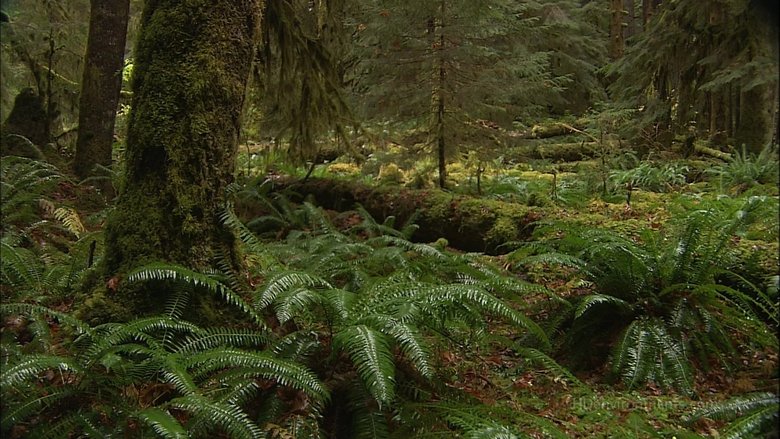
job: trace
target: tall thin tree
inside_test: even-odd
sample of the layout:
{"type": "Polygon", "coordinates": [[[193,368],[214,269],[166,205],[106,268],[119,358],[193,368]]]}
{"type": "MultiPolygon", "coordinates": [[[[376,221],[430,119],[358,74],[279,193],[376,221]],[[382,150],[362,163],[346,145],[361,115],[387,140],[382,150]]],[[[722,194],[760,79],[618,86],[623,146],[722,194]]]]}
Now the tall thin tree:
{"type": "MultiPolygon", "coordinates": [[[[79,109],[79,127],[75,154],[74,169],[77,176],[83,179],[97,174],[96,165],[110,167],[112,160],[112,150],[116,113],[121,89],[125,47],[130,4],[129,0],[91,0],[90,23],[83,75],[79,109]]],[[[111,191],[111,185],[103,183],[100,187],[105,191],[111,191]]]]}

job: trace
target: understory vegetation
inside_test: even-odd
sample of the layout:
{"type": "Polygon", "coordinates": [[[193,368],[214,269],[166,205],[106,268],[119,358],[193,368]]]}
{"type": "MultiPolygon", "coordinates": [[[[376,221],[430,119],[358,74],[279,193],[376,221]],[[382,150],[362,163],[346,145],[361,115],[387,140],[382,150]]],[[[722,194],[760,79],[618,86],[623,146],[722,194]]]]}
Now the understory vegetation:
{"type": "Polygon", "coordinates": [[[0,0],[0,438],[138,438],[303,439],[780,438],[780,81],[779,10],[774,0],[0,0]]]}
{"type": "MultiPolygon", "coordinates": [[[[568,193],[566,187],[588,187],[588,172],[574,172],[530,186],[521,175],[539,175],[537,170],[506,171],[504,175],[484,176],[483,196],[507,199],[512,185],[522,187],[511,200],[516,203],[545,199],[543,220],[536,223],[530,240],[506,243],[500,256],[458,252],[443,235],[437,242],[415,242],[416,219],[376,218],[360,205],[343,212],[325,210],[295,194],[274,191],[272,181],[237,183],[220,220],[241,239],[241,272],[225,260],[222,270],[203,272],[159,261],[139,267],[118,281],[167,298],[157,315],[120,323],[92,323],[95,298],[85,293],[102,259],[101,224],[108,208],[90,186],[78,185],[53,166],[26,158],[5,158],[2,164],[3,201],[2,274],[2,430],[11,437],[99,437],[155,434],[165,437],[211,437],[219,432],[230,437],[434,437],[443,434],[476,437],[662,436],[693,437],[718,429],[728,437],[754,437],[776,434],[778,325],[777,208],[776,181],[727,194],[748,166],[730,163],[701,174],[702,182],[693,184],[638,170],[630,205],[611,182],[607,196],[598,188],[568,193]],[[239,217],[251,204],[254,213],[248,222],[239,217]]],[[[768,151],[768,158],[742,157],[739,161],[761,160],[763,166],[777,166],[777,157],[768,151]]]]}

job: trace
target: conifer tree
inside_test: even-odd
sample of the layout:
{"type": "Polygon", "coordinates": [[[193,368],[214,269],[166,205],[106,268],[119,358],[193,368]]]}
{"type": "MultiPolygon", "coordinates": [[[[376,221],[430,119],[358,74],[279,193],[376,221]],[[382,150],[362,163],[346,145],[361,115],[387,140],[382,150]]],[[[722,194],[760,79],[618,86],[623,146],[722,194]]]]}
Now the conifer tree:
{"type": "Polygon", "coordinates": [[[484,132],[492,124],[479,123],[484,119],[509,119],[524,114],[532,114],[547,106],[551,97],[563,91],[567,78],[553,76],[550,67],[550,53],[531,50],[528,43],[538,19],[526,5],[506,0],[441,0],[430,2],[395,1],[365,2],[357,15],[356,38],[359,61],[354,71],[356,92],[369,119],[397,121],[400,125],[421,127],[427,136],[426,144],[434,150],[438,165],[438,184],[443,188],[446,184],[446,161],[467,143],[476,148],[483,142],[495,143],[495,136],[484,132]],[[508,107],[519,114],[504,115],[508,107]]]}
{"type": "Polygon", "coordinates": [[[745,145],[750,151],[757,152],[771,141],[778,96],[777,27],[746,0],[731,0],[719,2],[702,2],[691,0],[661,3],[644,31],[626,53],[611,69],[618,79],[611,87],[612,93],[626,106],[642,109],[638,125],[652,132],[669,134],[659,139],[662,146],[669,147],[673,135],[694,132],[699,136],[708,136],[717,147],[729,144],[736,146],[745,145]]]}

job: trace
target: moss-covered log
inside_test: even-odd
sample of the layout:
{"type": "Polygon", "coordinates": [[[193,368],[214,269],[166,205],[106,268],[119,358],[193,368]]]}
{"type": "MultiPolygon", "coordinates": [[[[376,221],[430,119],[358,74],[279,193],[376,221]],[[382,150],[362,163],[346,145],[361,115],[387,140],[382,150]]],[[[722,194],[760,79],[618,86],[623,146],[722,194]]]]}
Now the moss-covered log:
{"type": "MultiPolygon", "coordinates": [[[[166,261],[200,269],[213,265],[215,256],[222,251],[232,251],[235,238],[221,226],[219,215],[224,207],[226,186],[232,181],[245,91],[255,50],[261,4],[261,0],[157,0],[146,2],[135,54],[132,109],[128,128],[124,185],[107,225],[105,271],[107,277],[119,277],[133,267],[152,261],[166,261]]],[[[151,298],[118,291],[115,295],[133,314],[143,314],[151,298]]]]}
{"type": "MultiPolygon", "coordinates": [[[[359,203],[374,217],[382,220],[391,215],[397,218],[396,224],[402,224],[414,215],[414,221],[419,227],[411,239],[420,242],[432,242],[444,237],[452,247],[462,250],[496,254],[508,249],[500,247],[504,243],[528,238],[533,230],[532,223],[542,217],[539,208],[530,207],[520,204],[489,200],[454,194],[437,189],[415,190],[392,187],[371,187],[355,182],[324,179],[310,179],[306,181],[284,181],[276,183],[275,190],[287,189],[302,196],[313,196],[317,204],[325,208],[342,211],[349,210],[359,203]]],[[[249,206],[243,206],[248,207],[243,216],[251,216],[258,213],[249,206]]]]}
{"type": "Polygon", "coordinates": [[[560,161],[573,162],[588,159],[596,156],[599,146],[597,142],[581,142],[577,143],[538,143],[522,145],[511,148],[507,153],[507,155],[514,158],[537,159],[550,160],[556,162],[560,161]]]}

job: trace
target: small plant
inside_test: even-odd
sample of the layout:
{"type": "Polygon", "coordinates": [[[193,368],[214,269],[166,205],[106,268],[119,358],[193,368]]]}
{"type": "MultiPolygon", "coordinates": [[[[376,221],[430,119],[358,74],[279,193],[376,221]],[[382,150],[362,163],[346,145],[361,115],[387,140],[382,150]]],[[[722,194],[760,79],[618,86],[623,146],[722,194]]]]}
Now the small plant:
{"type": "Polygon", "coordinates": [[[741,151],[736,153],[733,159],[728,163],[708,169],[708,173],[715,177],[724,191],[733,190],[740,193],[756,185],[763,184],[778,184],[780,177],[780,161],[778,161],[778,154],[777,145],[768,145],[757,154],[747,152],[744,146],[741,151]]]}
{"type": "Polygon", "coordinates": [[[723,420],[732,421],[720,437],[728,439],[735,439],[751,437],[777,437],[778,433],[777,421],[780,410],[780,400],[777,394],[767,393],[757,393],[740,396],[696,410],[685,418],[686,422],[690,424],[702,419],[723,420]]]}
{"type": "Polygon", "coordinates": [[[603,230],[579,228],[562,224],[539,228],[539,233],[552,233],[554,238],[533,244],[516,252],[519,257],[530,249],[543,252],[520,260],[524,263],[545,263],[573,267],[593,289],[593,293],[574,299],[572,325],[568,332],[568,349],[581,353],[586,345],[591,353],[600,344],[612,347],[612,370],[630,390],[650,381],[689,394],[693,391],[693,355],[699,355],[699,364],[706,367],[709,358],[715,358],[728,367],[735,352],[730,332],[732,328],[748,333],[757,344],[777,349],[777,339],[758,316],[778,313],[777,303],[759,290],[744,292],[722,283],[722,275],[733,262],[729,243],[734,235],[756,219],[761,203],[761,199],[749,199],[738,211],[717,212],[713,210],[695,211],[687,217],[672,240],[648,231],[638,241],[603,230]]]}
{"type": "Polygon", "coordinates": [[[689,169],[687,165],[680,163],[666,163],[659,166],[646,161],[641,163],[636,168],[625,170],[614,170],[610,172],[610,179],[616,186],[631,188],[639,188],[656,192],[669,192],[678,188],[686,183],[686,176],[689,169]]]}

